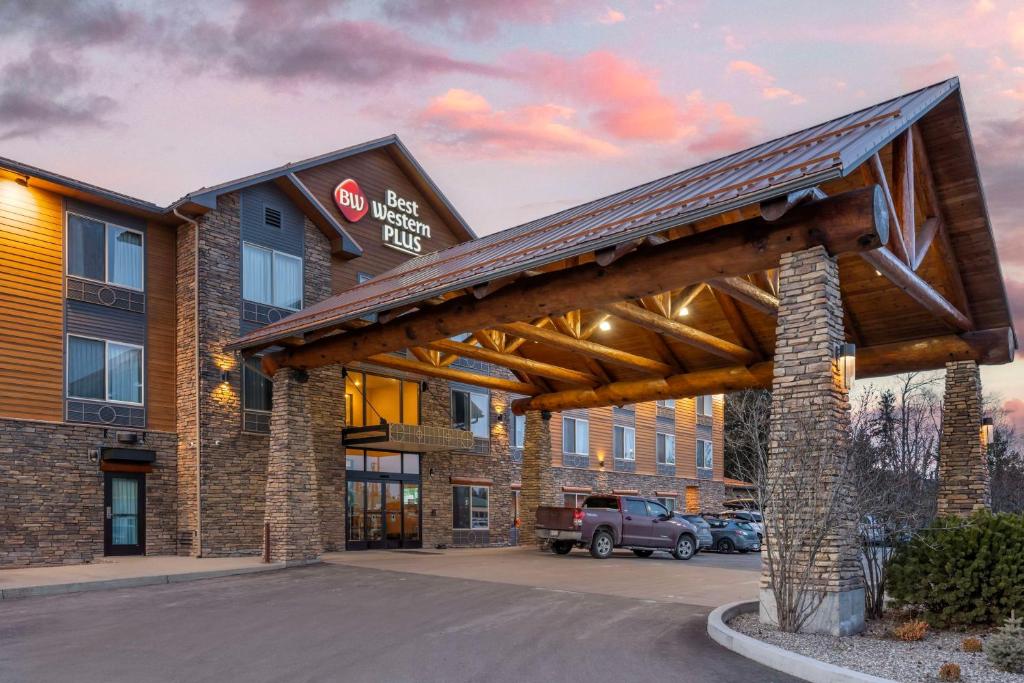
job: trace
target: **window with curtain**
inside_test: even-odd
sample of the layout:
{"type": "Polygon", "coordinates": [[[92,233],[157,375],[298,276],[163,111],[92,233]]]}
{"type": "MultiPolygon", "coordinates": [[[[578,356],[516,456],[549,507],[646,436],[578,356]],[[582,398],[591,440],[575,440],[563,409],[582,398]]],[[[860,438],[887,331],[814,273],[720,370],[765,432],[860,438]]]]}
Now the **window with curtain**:
{"type": "Polygon", "coordinates": [[[243,399],[243,409],[251,411],[270,412],[272,408],[272,402],[273,384],[270,378],[262,372],[259,358],[254,357],[246,360],[243,366],[243,385],[242,389],[243,399]]]}
{"type": "Polygon", "coordinates": [[[302,258],[247,243],[243,243],[242,266],[242,294],[246,300],[296,311],[302,307],[302,258]]]}
{"type": "Polygon", "coordinates": [[[144,258],[142,233],[115,225],[69,213],[67,217],[67,271],[69,275],[80,277],[138,290],[144,290],[144,258]]]}
{"type": "Polygon", "coordinates": [[[69,336],[67,352],[67,395],[74,398],[113,401],[136,404],[143,404],[143,347],[116,342],[69,336]]]}
{"type": "Polygon", "coordinates": [[[662,400],[657,400],[656,403],[658,407],[666,408],[670,409],[674,409],[675,405],[674,399],[664,399],[662,400]]]}
{"type": "Polygon", "coordinates": [[[589,424],[587,420],[577,418],[563,417],[563,453],[585,455],[589,455],[589,424]]]}
{"type": "Polygon", "coordinates": [[[453,508],[452,513],[453,529],[489,529],[489,488],[485,486],[453,486],[453,508]]]}
{"type": "Polygon", "coordinates": [[[451,390],[452,426],[457,429],[467,430],[472,432],[475,438],[482,439],[489,439],[489,395],[485,393],[463,390],[451,390]]]}
{"type": "Polygon", "coordinates": [[[635,429],[630,427],[615,425],[613,429],[613,455],[614,459],[631,461],[635,460],[635,429]]]}
{"type": "Polygon", "coordinates": [[[703,395],[696,398],[697,415],[708,416],[713,416],[713,397],[710,395],[703,395]]]}
{"type": "Polygon", "coordinates": [[[712,469],[713,465],[713,449],[712,442],[708,440],[698,439],[696,443],[696,465],[698,469],[712,469]]]}
{"type": "Polygon", "coordinates": [[[656,448],[657,464],[675,465],[675,439],[674,435],[662,433],[656,433],[656,448]]]}

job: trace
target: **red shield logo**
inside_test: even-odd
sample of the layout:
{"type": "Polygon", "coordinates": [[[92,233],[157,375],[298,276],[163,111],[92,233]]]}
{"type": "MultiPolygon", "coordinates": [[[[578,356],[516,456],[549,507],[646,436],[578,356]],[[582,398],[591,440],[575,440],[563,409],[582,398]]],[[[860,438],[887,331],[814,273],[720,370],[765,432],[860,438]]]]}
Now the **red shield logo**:
{"type": "Polygon", "coordinates": [[[334,199],[336,203],[346,220],[353,223],[358,221],[368,212],[368,200],[356,181],[352,179],[345,179],[334,189],[334,199]]]}

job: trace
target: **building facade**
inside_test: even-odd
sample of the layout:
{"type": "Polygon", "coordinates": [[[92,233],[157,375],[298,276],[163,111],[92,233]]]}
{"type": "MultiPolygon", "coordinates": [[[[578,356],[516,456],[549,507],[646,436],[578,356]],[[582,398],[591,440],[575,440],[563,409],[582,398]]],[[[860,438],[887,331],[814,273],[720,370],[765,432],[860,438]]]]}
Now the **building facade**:
{"type": "MultiPolygon", "coordinates": [[[[192,193],[165,208],[0,158],[0,496],[0,566],[77,563],[115,554],[252,555],[264,549],[272,385],[259,360],[223,351],[230,340],[373,278],[385,277],[395,265],[476,237],[397,139],[390,137],[192,193]]],[[[509,409],[515,395],[369,364],[310,371],[309,411],[317,466],[306,483],[318,506],[322,550],[515,544],[526,420],[509,409]],[[374,436],[383,424],[472,433],[464,447],[412,449],[393,437],[374,436]]],[[[548,424],[552,500],[572,504],[589,492],[637,492],[692,511],[718,509],[724,494],[722,459],[723,398],[708,397],[551,414],[548,424]]],[[[449,364],[462,371],[512,377],[505,369],[461,358],[449,364]]]]}

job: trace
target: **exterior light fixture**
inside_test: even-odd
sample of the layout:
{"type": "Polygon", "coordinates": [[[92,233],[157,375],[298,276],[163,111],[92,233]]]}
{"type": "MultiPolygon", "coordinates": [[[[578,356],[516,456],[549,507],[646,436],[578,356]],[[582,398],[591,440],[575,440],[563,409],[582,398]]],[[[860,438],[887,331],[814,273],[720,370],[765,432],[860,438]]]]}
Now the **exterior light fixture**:
{"type": "Polygon", "coordinates": [[[994,441],[994,419],[991,417],[984,417],[981,422],[981,435],[983,443],[986,446],[991,445],[994,441]]]}
{"type": "Polygon", "coordinates": [[[230,379],[230,373],[227,369],[222,369],[220,373],[220,382],[228,382],[230,379]]]}
{"type": "Polygon", "coordinates": [[[603,469],[605,465],[605,459],[604,454],[600,454],[599,453],[598,458],[599,467],[603,469]]]}
{"type": "Polygon", "coordinates": [[[599,324],[599,329],[602,331],[607,331],[611,329],[611,325],[609,321],[607,320],[602,320],[599,324]]]}
{"type": "Polygon", "coordinates": [[[853,387],[856,375],[856,344],[848,343],[839,344],[837,355],[839,370],[844,388],[848,391],[853,387]]]}
{"type": "Polygon", "coordinates": [[[685,317],[689,315],[689,311],[687,306],[681,306],[678,312],[678,316],[681,317],[685,317]]]}

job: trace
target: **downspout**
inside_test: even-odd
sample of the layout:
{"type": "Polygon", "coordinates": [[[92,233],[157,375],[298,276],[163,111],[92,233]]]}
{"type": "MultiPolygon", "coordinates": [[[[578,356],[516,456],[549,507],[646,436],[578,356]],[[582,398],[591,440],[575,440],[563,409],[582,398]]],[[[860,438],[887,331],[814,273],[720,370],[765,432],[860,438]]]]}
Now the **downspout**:
{"type": "Polygon", "coordinates": [[[174,208],[172,213],[180,219],[192,225],[194,233],[194,290],[193,297],[195,373],[195,415],[196,437],[195,443],[196,463],[196,540],[198,550],[197,557],[202,557],[202,511],[201,500],[202,464],[201,402],[200,336],[199,309],[199,226],[197,221],[184,215],[174,208]]]}

